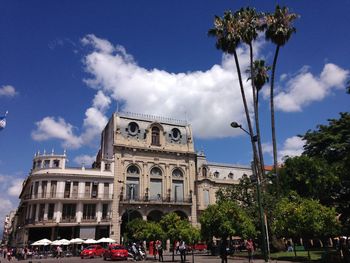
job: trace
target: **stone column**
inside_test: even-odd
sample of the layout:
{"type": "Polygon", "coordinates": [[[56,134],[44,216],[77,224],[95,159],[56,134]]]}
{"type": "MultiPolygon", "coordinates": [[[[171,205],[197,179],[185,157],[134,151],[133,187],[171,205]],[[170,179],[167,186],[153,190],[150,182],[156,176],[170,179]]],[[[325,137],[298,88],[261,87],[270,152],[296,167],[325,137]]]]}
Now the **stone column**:
{"type": "Polygon", "coordinates": [[[115,160],[114,165],[115,163],[114,169],[115,173],[114,174],[113,195],[111,210],[112,214],[111,230],[110,237],[118,242],[120,242],[121,233],[120,232],[119,200],[120,196],[121,185],[122,184],[117,181],[122,181],[122,169],[123,169],[121,161],[121,153],[115,153],[115,160]]]}

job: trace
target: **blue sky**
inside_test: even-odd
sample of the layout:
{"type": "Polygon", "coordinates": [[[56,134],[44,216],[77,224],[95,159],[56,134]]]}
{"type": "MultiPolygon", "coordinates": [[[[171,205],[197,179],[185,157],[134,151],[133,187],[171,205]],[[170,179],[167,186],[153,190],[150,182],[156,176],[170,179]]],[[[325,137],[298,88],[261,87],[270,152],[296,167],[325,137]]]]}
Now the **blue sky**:
{"type": "MultiPolygon", "coordinates": [[[[350,38],[348,32],[349,1],[337,1],[333,6],[326,1],[159,1],[8,1],[0,0],[0,114],[8,110],[7,127],[0,132],[0,197],[3,201],[0,205],[0,218],[16,205],[21,183],[29,173],[34,152],[54,151],[60,153],[67,149],[70,166],[79,166],[82,162],[89,163],[98,150],[99,134],[106,121],[116,109],[188,120],[192,124],[195,136],[195,146],[197,150],[204,150],[210,161],[230,163],[249,164],[251,159],[249,140],[246,135],[228,126],[233,119],[245,125],[235,68],[231,57],[225,56],[215,48],[215,39],[207,36],[208,29],[212,27],[214,15],[222,15],[226,9],[236,10],[249,5],[260,11],[273,12],[276,3],[286,5],[301,16],[295,24],[297,32],[280,52],[277,71],[276,123],[280,156],[300,154],[302,143],[295,136],[326,122],[330,118],[337,118],[340,111],[349,111],[349,95],[345,94],[344,83],[349,77],[350,38]]],[[[264,148],[267,162],[271,162],[271,145],[268,101],[263,99],[260,106],[264,148]]],[[[261,37],[255,45],[255,58],[264,58],[268,64],[272,63],[274,47],[261,37]]],[[[247,50],[243,46],[239,51],[243,69],[247,65],[247,50]]],[[[268,92],[268,87],[264,87],[264,93],[268,92]]]]}

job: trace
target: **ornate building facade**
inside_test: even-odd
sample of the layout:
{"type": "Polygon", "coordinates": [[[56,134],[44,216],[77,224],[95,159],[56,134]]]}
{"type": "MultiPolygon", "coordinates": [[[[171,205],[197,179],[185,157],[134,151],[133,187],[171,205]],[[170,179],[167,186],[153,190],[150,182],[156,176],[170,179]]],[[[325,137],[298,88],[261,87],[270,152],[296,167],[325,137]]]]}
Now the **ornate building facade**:
{"type": "Polygon", "coordinates": [[[194,225],[198,225],[199,217],[205,208],[216,201],[215,192],[221,187],[236,183],[244,174],[251,175],[251,168],[238,165],[222,164],[208,162],[204,154],[195,151],[191,126],[185,122],[172,119],[147,115],[126,113],[114,113],[101,135],[101,147],[92,168],[70,168],[66,166],[67,158],[66,154],[38,154],[34,156],[32,170],[24,183],[20,198],[20,203],[16,213],[16,229],[13,233],[13,243],[20,246],[42,238],[54,239],[63,238],[97,238],[109,236],[121,242],[126,224],[137,217],[146,220],[159,221],[163,215],[173,212],[188,220],[194,225]]]}

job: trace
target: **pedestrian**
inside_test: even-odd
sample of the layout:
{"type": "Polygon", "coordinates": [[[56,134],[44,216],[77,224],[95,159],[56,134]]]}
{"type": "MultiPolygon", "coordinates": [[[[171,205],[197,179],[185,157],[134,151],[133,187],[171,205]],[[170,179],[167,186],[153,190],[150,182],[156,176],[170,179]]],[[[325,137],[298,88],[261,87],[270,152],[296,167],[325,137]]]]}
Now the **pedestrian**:
{"type": "Polygon", "coordinates": [[[163,256],[163,252],[162,241],[159,241],[157,248],[158,253],[159,257],[159,261],[162,262],[164,261],[163,256]]]}
{"type": "Polygon", "coordinates": [[[220,251],[221,263],[227,263],[227,240],[225,239],[223,239],[220,246],[220,251]]]}
{"type": "Polygon", "coordinates": [[[246,247],[248,254],[248,258],[249,262],[253,262],[254,245],[253,241],[251,240],[253,239],[248,239],[246,243],[246,247]]]}
{"type": "Polygon", "coordinates": [[[57,258],[63,257],[62,256],[62,248],[59,246],[58,245],[56,250],[57,254],[57,258]]]}
{"type": "Polygon", "coordinates": [[[187,262],[186,261],[186,245],[185,241],[181,240],[179,246],[180,255],[181,259],[181,263],[187,262]]]}
{"type": "Polygon", "coordinates": [[[153,250],[154,254],[153,252],[154,258],[156,261],[157,250],[156,243],[158,242],[154,241],[153,244],[153,250]]]}

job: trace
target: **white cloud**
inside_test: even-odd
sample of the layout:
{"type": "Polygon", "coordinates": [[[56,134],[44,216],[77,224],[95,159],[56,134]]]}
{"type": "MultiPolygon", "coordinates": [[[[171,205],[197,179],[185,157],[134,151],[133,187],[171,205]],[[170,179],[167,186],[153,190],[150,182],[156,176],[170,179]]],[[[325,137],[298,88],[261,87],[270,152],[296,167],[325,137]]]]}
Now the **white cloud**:
{"type": "Polygon", "coordinates": [[[21,192],[23,183],[23,179],[16,179],[11,181],[11,184],[8,189],[8,194],[12,196],[18,197],[21,192]]]}
{"type": "Polygon", "coordinates": [[[63,140],[63,146],[69,148],[76,148],[80,147],[82,143],[81,139],[73,134],[73,127],[70,123],[66,123],[64,119],[59,117],[56,121],[54,117],[45,117],[44,119],[36,123],[37,129],[31,133],[34,140],[41,141],[52,139],[58,139],[63,140]]]}
{"type": "Polygon", "coordinates": [[[87,168],[87,166],[91,166],[94,161],[96,160],[96,156],[83,155],[79,155],[81,156],[78,156],[74,158],[74,162],[78,164],[78,165],[82,165],[83,163],[87,168]]]}
{"type": "Polygon", "coordinates": [[[331,93],[333,89],[345,89],[345,84],[350,72],[341,68],[334,64],[328,63],[324,67],[319,77],[315,76],[309,72],[309,67],[303,67],[301,71],[297,75],[286,82],[286,88],[275,96],[275,101],[276,109],[287,112],[301,111],[303,107],[307,106],[313,102],[322,100],[331,93]]]}
{"type": "MultiPolygon", "coordinates": [[[[202,138],[215,137],[225,137],[240,133],[230,128],[229,123],[233,120],[245,124],[245,120],[234,60],[230,55],[224,55],[221,65],[216,65],[205,71],[198,71],[182,73],[174,73],[156,69],[149,70],[137,65],[132,56],[126,53],[125,49],[119,46],[115,48],[108,40],[100,39],[93,35],[89,35],[82,40],[84,44],[95,49],[85,57],[84,63],[87,72],[91,74],[90,78],[85,80],[88,85],[103,92],[102,94],[114,100],[123,102],[123,111],[151,114],[182,119],[186,118],[192,124],[195,135],[202,138]]],[[[238,49],[244,80],[248,79],[243,70],[249,65],[249,57],[246,49],[238,49]]],[[[251,102],[251,91],[248,86],[246,90],[249,105],[251,102]]],[[[94,97],[97,102],[100,95],[94,97]]]]}
{"type": "Polygon", "coordinates": [[[102,111],[106,110],[109,106],[111,102],[111,99],[105,95],[102,91],[98,91],[94,98],[93,103],[93,107],[94,107],[101,110],[102,111]]]}
{"type": "Polygon", "coordinates": [[[9,97],[13,97],[17,95],[18,93],[13,86],[9,85],[5,85],[0,88],[0,97],[2,96],[9,97]]]}
{"type": "Polygon", "coordinates": [[[262,143],[262,149],[263,153],[266,153],[272,156],[273,154],[273,148],[271,143],[262,143]]]}
{"type": "Polygon", "coordinates": [[[282,148],[279,152],[278,155],[279,155],[279,159],[284,159],[282,158],[288,156],[290,157],[299,156],[302,154],[303,150],[303,146],[305,145],[305,141],[301,138],[297,136],[292,136],[294,137],[287,138],[282,148]]]}

